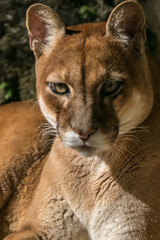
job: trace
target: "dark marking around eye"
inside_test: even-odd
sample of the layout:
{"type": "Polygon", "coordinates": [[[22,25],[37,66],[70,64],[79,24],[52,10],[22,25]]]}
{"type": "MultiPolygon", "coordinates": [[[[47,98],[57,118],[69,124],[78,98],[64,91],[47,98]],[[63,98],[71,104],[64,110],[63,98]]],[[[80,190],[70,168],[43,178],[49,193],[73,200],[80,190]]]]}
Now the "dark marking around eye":
{"type": "Polygon", "coordinates": [[[101,90],[101,94],[104,96],[114,96],[118,94],[121,90],[123,86],[124,81],[123,83],[123,81],[119,81],[107,80],[107,82],[106,80],[102,86],[101,90]]]}

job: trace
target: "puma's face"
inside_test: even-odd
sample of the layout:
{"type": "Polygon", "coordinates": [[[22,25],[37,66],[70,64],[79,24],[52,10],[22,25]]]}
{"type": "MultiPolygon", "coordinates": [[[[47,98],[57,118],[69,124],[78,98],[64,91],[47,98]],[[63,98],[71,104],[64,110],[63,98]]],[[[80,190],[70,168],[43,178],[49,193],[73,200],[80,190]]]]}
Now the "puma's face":
{"type": "Polygon", "coordinates": [[[37,72],[37,89],[39,101],[42,111],[45,116],[51,124],[56,126],[59,137],[65,146],[74,148],[83,153],[93,152],[95,150],[103,151],[108,149],[114,142],[119,134],[124,134],[142,122],[151,109],[152,101],[147,101],[147,97],[151,98],[150,86],[144,70],[144,59],[133,52],[129,54],[126,49],[122,48],[119,44],[115,43],[106,37],[93,37],[86,39],[75,36],[66,36],[58,42],[49,55],[38,60],[36,68],[37,72]],[[45,62],[45,67],[42,66],[45,62]]]}
{"type": "MultiPolygon", "coordinates": [[[[57,132],[64,146],[73,148],[79,151],[80,153],[88,156],[96,152],[100,152],[105,151],[113,145],[117,137],[128,132],[142,122],[149,114],[151,110],[153,101],[151,81],[143,44],[144,36],[144,16],[139,4],[133,1],[127,1],[117,7],[113,12],[108,20],[106,33],[104,24],[86,25],[79,26],[77,33],[69,34],[64,34],[65,30],[62,23],[59,18],[55,20],[50,18],[58,17],[54,12],[44,5],[38,4],[31,7],[29,15],[34,25],[33,19],[36,19],[36,27],[39,16],[40,24],[45,26],[43,32],[40,32],[37,38],[33,36],[34,32],[32,25],[28,27],[31,38],[31,45],[34,50],[37,60],[36,64],[37,84],[37,90],[40,107],[44,115],[47,119],[57,130],[57,132]],[[135,14],[127,14],[129,2],[129,7],[133,7],[138,19],[136,23],[135,14]],[[59,22],[60,34],[55,27],[55,23],[59,22]],[[119,17],[116,25],[117,14],[120,14],[122,21],[122,26],[119,17]],[[52,33],[48,29],[54,21],[52,33]],[[56,34],[50,42],[51,36],[54,32],[56,34]],[[129,29],[128,22],[130,21],[132,29],[129,29]],[[121,15],[122,9],[125,19],[121,15]],[[127,19],[134,17],[134,21],[127,19]],[[52,11],[48,17],[48,11],[52,11]],[[101,31],[97,31],[98,27],[101,31]],[[136,31],[134,33],[129,31],[136,31]],[[39,39],[43,37],[46,39],[39,39]]],[[[31,24],[28,19],[28,25],[31,24]]]]}

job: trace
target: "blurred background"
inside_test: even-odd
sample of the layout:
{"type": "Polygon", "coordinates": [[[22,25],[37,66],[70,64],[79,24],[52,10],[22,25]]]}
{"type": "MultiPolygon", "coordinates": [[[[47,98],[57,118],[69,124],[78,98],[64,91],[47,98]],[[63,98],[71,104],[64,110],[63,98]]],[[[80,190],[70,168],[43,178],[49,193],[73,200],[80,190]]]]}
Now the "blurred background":
{"type": "MultiPolygon", "coordinates": [[[[31,99],[36,99],[35,84],[34,61],[34,57],[32,52],[29,48],[28,36],[25,24],[25,16],[27,8],[32,4],[37,2],[45,4],[55,9],[59,14],[66,26],[87,22],[93,22],[106,21],[110,13],[115,6],[123,0],[44,0],[40,1],[26,0],[0,0],[0,104],[2,104],[13,101],[19,101],[31,99]]],[[[146,45],[150,50],[158,61],[160,62],[160,0],[137,0],[143,6],[147,19],[147,40],[146,45]]]]}

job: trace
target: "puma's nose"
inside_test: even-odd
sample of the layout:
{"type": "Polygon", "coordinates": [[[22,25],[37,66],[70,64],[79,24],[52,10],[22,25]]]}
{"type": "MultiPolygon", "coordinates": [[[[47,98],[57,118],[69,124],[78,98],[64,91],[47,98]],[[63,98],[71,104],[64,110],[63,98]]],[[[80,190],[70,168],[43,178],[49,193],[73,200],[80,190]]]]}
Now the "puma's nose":
{"type": "Polygon", "coordinates": [[[92,133],[93,135],[94,131],[95,133],[97,129],[94,129],[90,128],[85,130],[77,128],[72,128],[74,132],[78,134],[80,138],[84,141],[88,140],[88,139],[92,133]]]}

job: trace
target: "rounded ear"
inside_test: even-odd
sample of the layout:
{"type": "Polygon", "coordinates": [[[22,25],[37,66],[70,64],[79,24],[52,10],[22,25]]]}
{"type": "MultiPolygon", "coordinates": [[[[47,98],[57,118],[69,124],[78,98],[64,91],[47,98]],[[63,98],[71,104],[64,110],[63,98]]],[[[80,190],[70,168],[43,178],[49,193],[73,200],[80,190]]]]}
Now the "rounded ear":
{"type": "Polygon", "coordinates": [[[118,5],[111,13],[107,22],[106,29],[106,35],[114,38],[120,41],[125,45],[127,46],[131,43],[134,47],[138,47],[140,41],[145,41],[145,25],[146,19],[143,10],[141,6],[138,2],[131,0],[127,1],[125,1],[118,5]]]}
{"type": "Polygon", "coordinates": [[[59,16],[54,10],[47,6],[43,4],[35,4],[31,5],[27,11],[26,18],[26,24],[30,40],[30,46],[34,53],[37,60],[46,50],[47,48],[53,44],[56,37],[65,35],[65,27],[59,16]]]}

